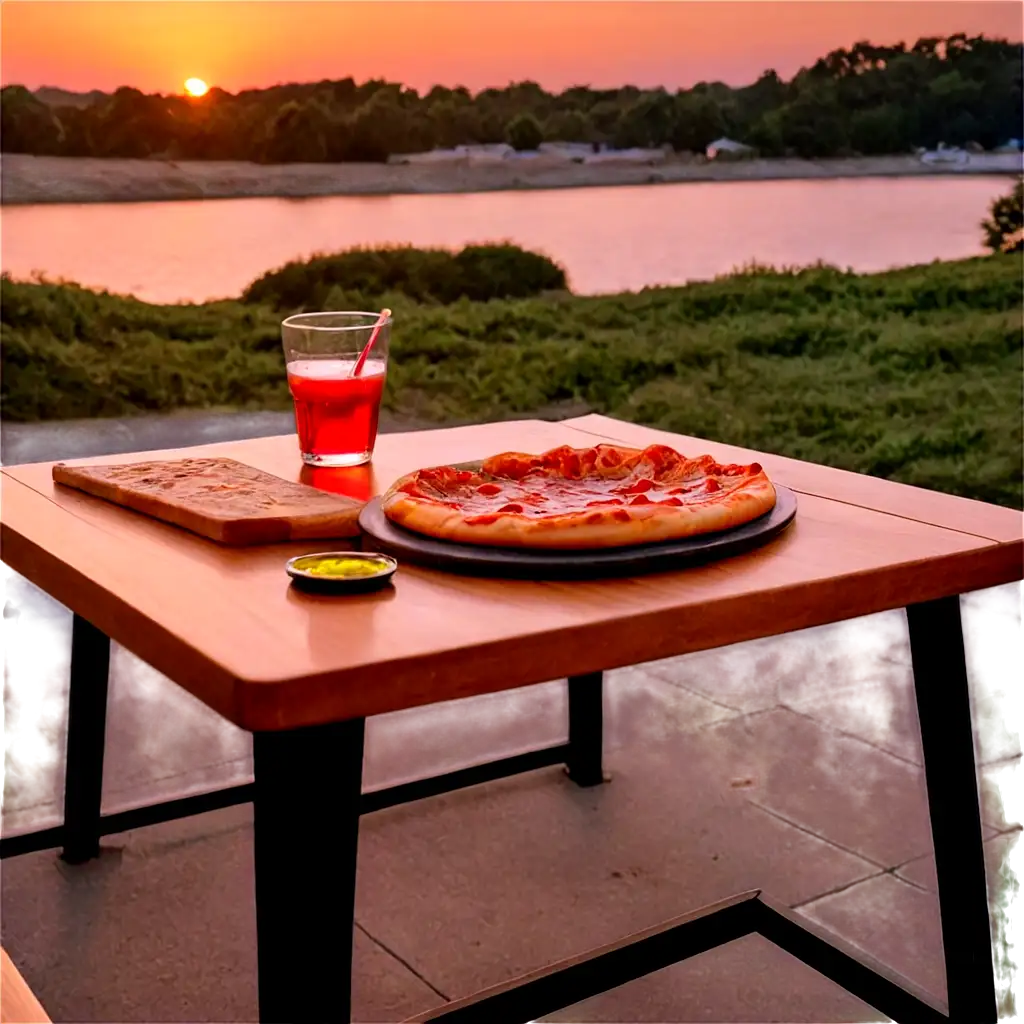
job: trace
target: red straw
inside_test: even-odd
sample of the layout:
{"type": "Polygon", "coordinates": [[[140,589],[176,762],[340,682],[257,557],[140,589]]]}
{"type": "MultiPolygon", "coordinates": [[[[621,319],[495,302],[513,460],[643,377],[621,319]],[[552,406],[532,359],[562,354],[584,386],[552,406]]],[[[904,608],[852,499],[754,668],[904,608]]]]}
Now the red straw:
{"type": "Polygon", "coordinates": [[[382,327],[386,321],[391,315],[391,309],[384,308],[381,312],[368,341],[364,348],[359,355],[352,372],[352,377],[358,377],[361,373],[362,369],[374,345],[382,327]]]}

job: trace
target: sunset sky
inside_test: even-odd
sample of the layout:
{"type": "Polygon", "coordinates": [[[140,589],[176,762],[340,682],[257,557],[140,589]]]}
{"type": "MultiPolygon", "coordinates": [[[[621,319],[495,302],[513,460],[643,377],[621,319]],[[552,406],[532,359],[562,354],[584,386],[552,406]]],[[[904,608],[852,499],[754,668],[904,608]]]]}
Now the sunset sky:
{"type": "Polygon", "coordinates": [[[848,3],[843,0],[716,2],[566,2],[483,0],[472,2],[370,2],[285,0],[218,2],[4,0],[1,8],[0,75],[4,84],[49,85],[78,90],[132,85],[149,92],[180,92],[185,78],[196,76],[230,91],[291,81],[382,77],[424,89],[438,83],[479,89],[530,78],[553,90],[576,84],[684,87],[712,78],[743,85],[771,66],[785,77],[829,50],[862,39],[885,43],[962,31],[1021,39],[1021,5],[1017,0],[948,2],[875,0],[848,3]]]}

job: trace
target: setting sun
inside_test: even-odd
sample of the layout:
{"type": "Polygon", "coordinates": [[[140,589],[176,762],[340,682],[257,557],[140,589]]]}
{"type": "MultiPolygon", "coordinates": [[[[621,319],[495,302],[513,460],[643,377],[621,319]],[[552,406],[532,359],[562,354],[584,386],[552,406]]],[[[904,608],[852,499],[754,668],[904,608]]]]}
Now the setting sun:
{"type": "Polygon", "coordinates": [[[196,78],[189,78],[184,82],[184,87],[187,94],[194,97],[199,97],[204,95],[208,90],[208,86],[202,79],[196,78]]]}

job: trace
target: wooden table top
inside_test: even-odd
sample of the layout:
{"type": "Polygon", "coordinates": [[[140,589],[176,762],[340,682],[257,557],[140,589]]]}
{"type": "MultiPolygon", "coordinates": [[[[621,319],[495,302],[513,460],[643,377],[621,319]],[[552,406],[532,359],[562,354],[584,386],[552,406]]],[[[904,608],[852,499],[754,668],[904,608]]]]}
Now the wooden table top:
{"type": "Polygon", "coordinates": [[[2,472],[0,555],[7,564],[235,723],[248,730],[274,730],[374,714],[652,660],[831,622],[1022,579],[1022,513],[1005,508],[591,415],[563,422],[521,421],[381,436],[372,466],[340,471],[310,470],[301,464],[294,435],[81,461],[108,463],[204,454],[228,456],[281,476],[367,498],[417,466],[465,461],[512,449],[538,452],[565,443],[582,448],[606,440],[628,444],[667,443],[689,455],[709,453],[721,462],[761,462],[773,480],[798,492],[799,510],[793,526],[761,549],[708,565],[626,579],[574,582],[476,579],[402,565],[393,590],[342,598],[306,594],[290,588],[283,562],[295,554],[341,545],[317,541],[232,550],[52,482],[50,462],[10,467],[2,472]]]}

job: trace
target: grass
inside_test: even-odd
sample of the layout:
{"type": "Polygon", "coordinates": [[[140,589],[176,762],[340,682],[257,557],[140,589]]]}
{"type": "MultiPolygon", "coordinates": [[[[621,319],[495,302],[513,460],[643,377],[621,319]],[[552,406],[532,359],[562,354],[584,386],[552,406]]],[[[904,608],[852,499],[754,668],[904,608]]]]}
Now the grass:
{"type": "MultiPolygon", "coordinates": [[[[605,297],[579,297],[560,292],[527,299],[426,305],[399,294],[373,297],[396,311],[386,408],[399,417],[440,423],[495,419],[564,407],[585,408],[642,423],[902,481],[1019,508],[1022,504],[1022,257],[1003,255],[860,276],[825,267],[779,272],[753,268],[712,282],[605,297]]],[[[159,307],[70,285],[2,281],[3,417],[14,420],[107,416],[192,407],[289,408],[278,330],[280,316],[265,306],[227,302],[159,307]]],[[[335,288],[323,298],[327,307],[352,309],[351,294],[335,288]]]]}

